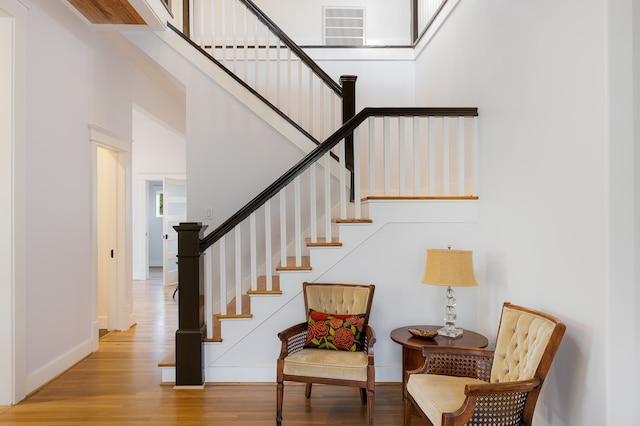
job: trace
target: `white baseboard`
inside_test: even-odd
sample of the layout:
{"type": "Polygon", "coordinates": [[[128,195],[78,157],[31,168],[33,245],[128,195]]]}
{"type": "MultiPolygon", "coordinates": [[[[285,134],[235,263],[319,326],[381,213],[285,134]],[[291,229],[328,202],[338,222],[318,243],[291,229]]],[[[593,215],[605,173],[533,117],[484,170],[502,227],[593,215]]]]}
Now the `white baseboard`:
{"type": "Polygon", "coordinates": [[[27,392],[30,393],[47,383],[92,353],[92,344],[91,340],[87,340],[70,351],[64,354],[43,367],[34,372],[28,374],[27,379],[27,392]]]}

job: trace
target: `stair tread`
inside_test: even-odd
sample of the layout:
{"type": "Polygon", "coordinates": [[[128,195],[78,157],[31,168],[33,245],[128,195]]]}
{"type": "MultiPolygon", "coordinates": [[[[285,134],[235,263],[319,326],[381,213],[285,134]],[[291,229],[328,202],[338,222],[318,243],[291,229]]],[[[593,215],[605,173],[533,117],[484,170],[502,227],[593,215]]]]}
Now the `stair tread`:
{"type": "Polygon", "coordinates": [[[325,237],[318,237],[316,242],[312,242],[310,237],[306,239],[306,243],[307,247],[338,247],[342,246],[342,242],[341,242],[336,238],[332,238],[332,240],[331,241],[327,241],[325,237]]]}
{"type": "Polygon", "coordinates": [[[250,290],[246,293],[254,295],[275,294],[282,294],[280,287],[279,276],[277,275],[272,276],[272,290],[267,290],[266,276],[258,276],[257,282],[257,286],[256,290],[250,290]]]}
{"type": "Polygon", "coordinates": [[[175,367],[176,365],[176,360],[175,351],[172,351],[166,356],[158,363],[158,367],[175,367]]]}
{"type": "Polygon", "coordinates": [[[362,219],[348,218],[342,219],[338,218],[334,218],[333,221],[335,223],[373,223],[372,219],[362,219]]]}
{"type": "Polygon", "coordinates": [[[307,270],[312,270],[310,263],[310,256],[302,256],[301,262],[301,266],[296,266],[296,260],[295,256],[288,256],[287,259],[287,264],[283,266],[281,264],[277,266],[276,271],[284,271],[307,270]]]}

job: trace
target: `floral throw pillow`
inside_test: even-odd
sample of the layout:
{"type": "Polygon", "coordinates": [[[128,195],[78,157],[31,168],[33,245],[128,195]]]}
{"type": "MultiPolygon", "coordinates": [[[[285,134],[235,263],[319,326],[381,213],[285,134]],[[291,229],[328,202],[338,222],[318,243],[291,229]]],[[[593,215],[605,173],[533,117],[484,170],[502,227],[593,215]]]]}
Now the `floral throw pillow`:
{"type": "Polygon", "coordinates": [[[332,314],[311,310],[309,313],[305,348],[312,348],[351,351],[362,351],[362,345],[361,334],[363,330],[365,318],[365,314],[332,314]]]}

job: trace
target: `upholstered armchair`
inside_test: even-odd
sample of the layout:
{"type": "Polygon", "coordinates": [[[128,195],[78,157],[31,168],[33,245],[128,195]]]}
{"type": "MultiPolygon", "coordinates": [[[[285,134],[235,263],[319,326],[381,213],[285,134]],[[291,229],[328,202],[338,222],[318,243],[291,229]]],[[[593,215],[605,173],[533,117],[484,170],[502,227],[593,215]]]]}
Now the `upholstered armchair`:
{"type": "Polygon", "coordinates": [[[332,284],[305,283],[303,285],[305,313],[308,320],[293,326],[277,334],[282,343],[281,350],[277,363],[277,401],[276,424],[280,426],[282,421],[282,412],[285,381],[306,383],[305,396],[310,399],[312,383],[347,386],[359,388],[362,403],[367,405],[368,425],[374,425],[375,373],[373,347],[375,340],[375,332],[368,324],[375,287],[374,285],[332,284]]]}
{"type": "Polygon", "coordinates": [[[495,350],[471,349],[428,348],[424,353],[426,360],[421,369],[405,372],[408,376],[404,399],[404,426],[410,426],[413,408],[434,426],[483,425],[531,425],[535,407],[541,388],[565,331],[565,325],[550,315],[505,302],[502,310],[495,350]]]}

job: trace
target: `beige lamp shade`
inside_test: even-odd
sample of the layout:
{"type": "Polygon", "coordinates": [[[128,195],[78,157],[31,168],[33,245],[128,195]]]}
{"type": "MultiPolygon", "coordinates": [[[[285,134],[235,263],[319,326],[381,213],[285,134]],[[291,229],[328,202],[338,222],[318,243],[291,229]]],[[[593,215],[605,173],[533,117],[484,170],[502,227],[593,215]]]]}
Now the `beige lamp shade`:
{"type": "Polygon", "coordinates": [[[426,267],[422,283],[443,286],[478,286],[473,270],[472,251],[467,250],[427,249],[426,262],[426,267]]]}

